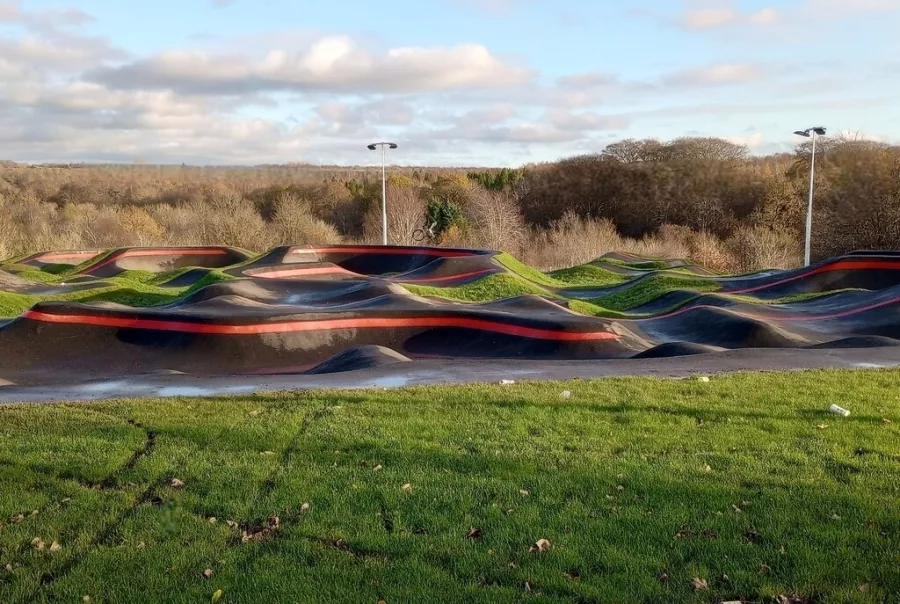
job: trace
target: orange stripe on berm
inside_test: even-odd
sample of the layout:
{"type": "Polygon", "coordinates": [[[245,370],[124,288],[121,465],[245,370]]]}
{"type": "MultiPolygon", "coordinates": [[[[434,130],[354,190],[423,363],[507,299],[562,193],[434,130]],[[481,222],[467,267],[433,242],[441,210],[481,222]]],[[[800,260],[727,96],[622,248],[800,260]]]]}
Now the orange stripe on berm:
{"type": "Polygon", "coordinates": [[[154,330],[213,335],[240,335],[331,330],[340,329],[405,328],[460,328],[480,330],[535,339],[565,341],[592,341],[619,340],[619,335],[608,331],[576,332],[521,326],[483,319],[451,316],[396,318],[379,317],[334,319],[246,324],[199,323],[192,322],[94,315],[56,314],[30,310],[21,315],[26,319],[49,323],[154,330]]]}

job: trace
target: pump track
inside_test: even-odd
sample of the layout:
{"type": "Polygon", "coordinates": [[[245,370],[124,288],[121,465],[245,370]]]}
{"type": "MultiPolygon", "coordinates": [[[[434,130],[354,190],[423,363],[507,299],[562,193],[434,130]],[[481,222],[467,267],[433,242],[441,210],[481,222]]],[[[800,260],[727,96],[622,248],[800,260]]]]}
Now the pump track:
{"type": "Polygon", "coordinates": [[[819,367],[900,366],[900,252],[856,252],[800,269],[724,276],[682,260],[650,260],[625,254],[609,254],[586,266],[603,278],[572,283],[561,273],[542,274],[494,251],[449,248],[361,246],[279,247],[258,256],[237,248],[209,246],[46,252],[0,262],[0,308],[16,308],[15,315],[0,319],[0,402],[89,398],[190,391],[221,393],[267,388],[354,387],[455,382],[650,374],[687,376],[698,372],[819,367]],[[497,283],[513,284],[515,296],[491,289],[497,283]]]}

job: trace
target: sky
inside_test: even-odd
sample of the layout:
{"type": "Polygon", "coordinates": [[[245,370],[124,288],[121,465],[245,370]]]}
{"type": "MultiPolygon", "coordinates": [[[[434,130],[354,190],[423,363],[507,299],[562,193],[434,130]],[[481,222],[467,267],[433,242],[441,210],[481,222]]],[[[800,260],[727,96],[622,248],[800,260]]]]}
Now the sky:
{"type": "Polygon", "coordinates": [[[113,0],[0,0],[0,159],[27,162],[131,162],[243,165],[297,163],[371,165],[381,160],[365,146],[384,139],[399,144],[387,161],[397,165],[517,166],[601,151],[606,144],[626,138],[716,136],[749,146],[756,155],[791,150],[798,141],[791,132],[813,126],[891,143],[900,143],[900,0],[307,0],[157,0],[148,3],[113,0]]]}

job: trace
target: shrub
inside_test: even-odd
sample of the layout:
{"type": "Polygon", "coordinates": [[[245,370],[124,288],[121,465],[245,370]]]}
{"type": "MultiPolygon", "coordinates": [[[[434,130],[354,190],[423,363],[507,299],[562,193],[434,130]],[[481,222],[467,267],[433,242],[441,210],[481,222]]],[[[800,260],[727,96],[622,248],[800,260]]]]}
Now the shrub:
{"type": "Polygon", "coordinates": [[[134,206],[126,206],[116,211],[116,217],[118,224],[129,236],[130,241],[136,245],[145,246],[161,244],[163,240],[163,228],[146,209],[134,206]]]}
{"type": "Polygon", "coordinates": [[[267,226],[252,204],[236,193],[214,197],[211,201],[201,205],[201,211],[205,219],[199,226],[201,230],[200,242],[205,245],[230,245],[253,250],[264,250],[270,247],[274,239],[267,226]]]}
{"type": "Polygon", "coordinates": [[[733,270],[744,273],[767,269],[788,268],[802,263],[802,244],[796,235],[781,229],[771,229],[760,226],[754,227],[744,226],[737,229],[726,243],[726,248],[731,252],[734,264],[733,270]]]}
{"type": "Polygon", "coordinates": [[[721,240],[711,233],[701,231],[693,234],[689,241],[688,257],[697,263],[713,270],[725,272],[734,270],[737,265],[736,260],[721,240]]]}
{"type": "Polygon", "coordinates": [[[607,252],[621,249],[623,241],[612,222],[608,220],[594,220],[581,218],[573,212],[568,212],[560,219],[551,224],[548,229],[534,229],[522,255],[525,262],[544,270],[549,270],[567,267],[592,261],[607,252]]]}
{"type": "Polygon", "coordinates": [[[336,244],[340,243],[342,239],[336,228],[332,225],[314,216],[312,210],[312,204],[307,200],[298,198],[289,193],[282,193],[275,202],[271,228],[276,243],[284,245],[313,245],[336,244]]]}

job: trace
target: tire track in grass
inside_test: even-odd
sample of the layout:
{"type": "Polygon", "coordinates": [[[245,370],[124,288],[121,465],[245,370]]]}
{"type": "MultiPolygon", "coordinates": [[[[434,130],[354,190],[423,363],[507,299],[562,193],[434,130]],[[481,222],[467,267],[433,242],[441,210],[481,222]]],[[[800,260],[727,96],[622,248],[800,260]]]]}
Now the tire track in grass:
{"type": "MultiPolygon", "coordinates": [[[[75,553],[64,561],[59,567],[42,573],[37,588],[26,601],[35,601],[41,593],[50,585],[59,579],[67,575],[75,566],[81,562],[95,549],[107,543],[109,539],[137,507],[150,500],[153,490],[164,483],[164,479],[157,478],[117,517],[96,533],[89,544],[81,551],[75,553]]],[[[152,454],[157,440],[157,432],[129,419],[127,423],[145,431],[146,439],[143,447],[134,451],[126,462],[107,476],[96,485],[100,490],[107,490],[117,488],[117,481],[124,473],[134,468],[138,462],[152,454]]],[[[106,414],[101,414],[110,417],[116,417],[106,414]]]]}
{"type": "MultiPolygon", "coordinates": [[[[261,482],[259,487],[250,501],[247,511],[247,517],[251,519],[239,524],[237,528],[241,531],[241,539],[229,539],[229,547],[238,546],[248,542],[274,539],[283,527],[283,520],[291,519],[299,517],[299,513],[289,514],[287,510],[280,515],[276,512],[266,515],[261,520],[254,512],[255,507],[275,490],[279,477],[285,473],[288,462],[300,448],[300,443],[312,424],[322,418],[332,414],[332,406],[324,402],[322,406],[305,413],[302,418],[299,427],[282,450],[278,460],[266,478],[261,482]]],[[[244,562],[248,562],[257,555],[258,550],[254,550],[244,562]]]]}
{"type": "MultiPolygon", "coordinates": [[[[156,437],[156,432],[145,428],[139,423],[129,419],[125,422],[131,426],[144,430],[146,439],[142,447],[133,451],[129,459],[97,483],[90,482],[81,477],[64,477],[56,474],[52,474],[43,469],[35,468],[28,468],[34,473],[50,479],[63,481],[70,480],[87,489],[104,491],[116,488],[116,482],[120,476],[135,466],[139,460],[151,454],[155,445],[156,437]]],[[[55,581],[57,577],[64,575],[76,564],[81,561],[91,548],[93,548],[106,530],[121,521],[121,517],[103,530],[95,534],[85,551],[73,553],[70,557],[65,559],[60,566],[43,572],[38,581],[38,587],[24,601],[29,602],[35,600],[43,587],[55,581]]],[[[104,417],[118,423],[123,421],[121,417],[90,409],[90,414],[104,417]]]]}
{"type": "MultiPolygon", "coordinates": [[[[168,483],[168,476],[177,464],[173,462],[164,468],[120,515],[99,530],[89,544],[82,550],[63,562],[59,568],[44,572],[41,576],[38,586],[23,602],[38,601],[42,595],[47,599],[46,590],[53,584],[66,576],[95,550],[100,547],[108,546],[116,533],[129,518],[143,505],[153,501],[153,494],[168,483]]],[[[127,462],[100,482],[114,482],[123,474],[136,466],[138,462],[153,453],[159,440],[159,431],[145,426],[129,418],[126,423],[144,429],[147,435],[144,447],[134,452],[127,462]]],[[[233,423],[223,428],[200,443],[196,443],[197,448],[207,446],[220,438],[222,434],[238,425],[244,418],[240,417],[233,423]]],[[[98,411],[94,412],[121,421],[121,417],[98,411]]]]}
{"type": "Polygon", "coordinates": [[[381,502],[379,508],[379,514],[384,529],[387,534],[393,534],[394,524],[393,519],[387,508],[387,504],[382,494],[379,494],[379,498],[381,502]]]}
{"type": "Polygon", "coordinates": [[[263,495],[269,495],[274,489],[279,473],[285,470],[286,465],[290,457],[299,450],[300,441],[314,422],[328,415],[332,415],[332,407],[327,404],[323,404],[322,406],[304,415],[298,430],[292,437],[288,444],[282,451],[279,459],[269,476],[265,479],[253,500],[251,504],[255,505],[263,495]]]}
{"type": "MultiPolygon", "coordinates": [[[[287,465],[294,455],[299,452],[304,438],[315,423],[323,418],[333,415],[334,405],[324,402],[322,405],[305,414],[298,429],[282,452],[276,465],[261,485],[250,505],[251,511],[263,497],[270,495],[275,490],[279,478],[287,472],[287,465]]],[[[298,532],[296,537],[310,543],[318,544],[323,547],[348,553],[355,561],[376,560],[386,562],[396,560],[396,556],[373,550],[350,543],[341,538],[298,532]]],[[[393,534],[394,522],[389,512],[387,502],[383,495],[379,493],[379,517],[387,534],[393,534]]],[[[265,550],[256,547],[241,559],[241,563],[247,567],[265,550]]],[[[283,528],[284,524],[280,523],[275,529],[268,533],[269,538],[277,538],[277,532],[283,528]]],[[[252,526],[258,526],[266,521],[257,520],[252,526]]],[[[299,518],[301,514],[293,514],[289,519],[299,518]]],[[[409,554],[400,557],[406,558],[409,554]]],[[[243,542],[235,542],[239,545],[243,542]]]]}
{"type": "MultiPolygon", "coordinates": [[[[110,545],[115,534],[133,515],[141,506],[151,502],[156,491],[166,486],[171,468],[178,464],[173,463],[166,466],[137,496],[131,504],[114,519],[97,531],[89,544],[80,551],[74,554],[55,569],[42,573],[37,588],[25,598],[23,602],[37,601],[48,596],[47,590],[55,583],[64,578],[96,549],[110,545]]],[[[314,422],[332,413],[331,407],[325,404],[304,415],[300,427],[283,450],[278,462],[269,475],[262,483],[253,499],[249,511],[264,496],[272,492],[276,486],[278,476],[284,471],[288,461],[299,449],[303,437],[314,422]]],[[[114,488],[118,479],[126,472],[135,467],[140,460],[147,457],[156,450],[160,437],[159,431],[144,426],[133,420],[125,420],[131,425],[144,429],[147,436],[143,447],[135,451],[127,461],[97,484],[109,489],[114,488]]],[[[233,429],[246,419],[243,415],[211,436],[202,443],[196,443],[196,447],[204,447],[217,440],[226,432],[233,429]]],[[[99,412],[98,413],[121,421],[121,417],[99,412]]],[[[254,526],[259,523],[251,521],[240,526],[254,526]]],[[[187,510],[193,514],[199,516],[194,510],[187,510]]]]}
{"type": "MultiPolygon", "coordinates": [[[[121,466],[99,481],[91,481],[82,476],[72,476],[65,473],[59,474],[50,473],[44,468],[30,465],[26,466],[30,471],[52,479],[74,482],[87,489],[100,490],[107,490],[115,488],[118,477],[134,467],[141,458],[150,454],[155,444],[156,432],[145,428],[142,424],[131,419],[125,420],[129,426],[144,430],[146,437],[144,445],[140,448],[133,451],[132,456],[121,466]]],[[[84,411],[90,414],[106,418],[118,423],[123,421],[121,417],[93,409],[79,407],[79,410],[84,411]]],[[[16,466],[16,464],[10,461],[0,460],[0,465],[16,466]]],[[[68,407],[63,404],[63,408],[68,407]]]]}
{"type": "MultiPolygon", "coordinates": [[[[268,475],[261,483],[250,503],[248,510],[248,515],[252,515],[255,507],[263,498],[269,495],[274,491],[279,477],[285,472],[288,461],[300,449],[300,443],[312,424],[316,421],[332,413],[331,405],[323,404],[322,406],[304,414],[299,427],[282,450],[278,460],[268,475]]],[[[256,528],[265,525],[273,516],[268,516],[262,520],[255,518],[241,525],[242,530],[251,532],[256,528]]],[[[275,530],[281,530],[280,522],[275,530]]]]}
{"type": "Polygon", "coordinates": [[[145,431],[146,437],[144,445],[141,449],[135,450],[130,458],[121,466],[97,484],[98,489],[105,490],[117,487],[117,481],[124,473],[134,468],[141,459],[147,457],[152,453],[156,443],[157,433],[153,430],[145,428],[142,424],[129,418],[128,424],[141,429],[145,431]]]}

